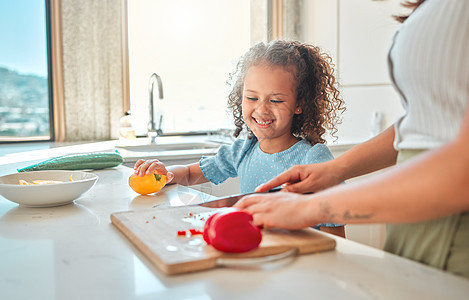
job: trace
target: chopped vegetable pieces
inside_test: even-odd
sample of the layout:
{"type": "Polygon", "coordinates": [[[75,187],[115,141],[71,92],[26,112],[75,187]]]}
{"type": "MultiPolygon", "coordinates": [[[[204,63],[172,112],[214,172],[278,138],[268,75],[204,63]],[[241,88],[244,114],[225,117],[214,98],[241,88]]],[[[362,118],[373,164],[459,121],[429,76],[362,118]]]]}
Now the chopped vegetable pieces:
{"type": "Polygon", "coordinates": [[[187,232],[189,232],[191,236],[194,235],[201,235],[204,233],[200,230],[196,229],[190,229],[186,231],[184,230],[178,231],[177,234],[179,236],[187,236],[187,232]]]}
{"type": "Polygon", "coordinates": [[[202,234],[204,233],[200,230],[194,229],[189,229],[189,231],[191,234],[192,235],[202,234]]]}

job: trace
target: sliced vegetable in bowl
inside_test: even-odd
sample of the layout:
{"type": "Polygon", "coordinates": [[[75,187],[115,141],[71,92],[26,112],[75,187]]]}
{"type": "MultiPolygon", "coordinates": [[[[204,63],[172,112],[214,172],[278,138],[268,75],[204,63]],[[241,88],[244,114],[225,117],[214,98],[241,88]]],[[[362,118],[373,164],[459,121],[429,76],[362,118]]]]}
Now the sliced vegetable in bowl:
{"type": "MultiPolygon", "coordinates": [[[[39,180],[33,180],[32,182],[28,182],[22,179],[20,179],[19,182],[20,185],[35,185],[48,184],[52,184],[65,182],[65,181],[41,179],[39,180]]],[[[72,175],[70,175],[68,182],[69,180],[69,182],[73,181],[72,175]]]]}
{"type": "Polygon", "coordinates": [[[63,171],[56,170],[52,171],[37,171],[25,172],[7,175],[0,177],[0,195],[11,201],[24,206],[35,207],[48,207],[62,205],[70,203],[92,188],[98,180],[98,176],[92,173],[77,171],[63,171]],[[38,182],[43,184],[20,184],[20,181],[28,183],[38,182]]]}

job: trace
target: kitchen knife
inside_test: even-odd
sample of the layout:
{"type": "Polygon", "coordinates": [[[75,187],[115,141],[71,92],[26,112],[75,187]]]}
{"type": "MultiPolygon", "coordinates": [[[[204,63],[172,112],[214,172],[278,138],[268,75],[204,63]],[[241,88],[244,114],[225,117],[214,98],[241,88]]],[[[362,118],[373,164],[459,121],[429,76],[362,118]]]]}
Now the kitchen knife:
{"type": "MultiPolygon", "coordinates": [[[[197,205],[206,207],[215,208],[230,207],[232,206],[245,196],[249,195],[256,194],[256,192],[251,192],[253,193],[248,193],[229,196],[206,202],[198,204],[197,205]]],[[[267,193],[276,192],[281,190],[281,187],[277,187],[263,193],[259,193],[259,194],[263,194],[267,193]]]]}

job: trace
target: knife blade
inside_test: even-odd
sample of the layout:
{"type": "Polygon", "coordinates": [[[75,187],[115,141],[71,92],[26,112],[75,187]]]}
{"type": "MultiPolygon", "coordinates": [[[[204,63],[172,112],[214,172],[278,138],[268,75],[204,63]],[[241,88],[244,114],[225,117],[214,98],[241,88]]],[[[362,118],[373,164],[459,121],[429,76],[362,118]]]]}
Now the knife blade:
{"type": "MultiPolygon", "coordinates": [[[[249,193],[247,193],[228,196],[198,204],[197,205],[205,207],[214,208],[230,207],[232,206],[245,196],[254,194],[258,194],[259,193],[253,192],[249,193]]],[[[259,194],[262,194],[276,192],[281,190],[281,187],[276,187],[266,192],[260,193],[259,194]]]]}

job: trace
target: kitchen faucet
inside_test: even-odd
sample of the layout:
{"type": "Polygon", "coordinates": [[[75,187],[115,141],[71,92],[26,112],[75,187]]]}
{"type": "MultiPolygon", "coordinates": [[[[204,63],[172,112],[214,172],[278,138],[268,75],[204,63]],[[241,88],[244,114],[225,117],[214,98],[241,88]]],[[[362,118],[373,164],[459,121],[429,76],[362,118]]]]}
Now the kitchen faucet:
{"type": "Polygon", "coordinates": [[[152,143],[154,143],[156,137],[162,135],[161,124],[162,126],[162,120],[163,116],[161,114],[159,121],[158,128],[156,127],[154,117],[154,109],[155,107],[153,97],[153,93],[155,81],[157,81],[158,85],[158,89],[159,99],[163,99],[163,88],[162,84],[161,77],[155,73],[153,73],[150,78],[149,83],[149,119],[147,136],[149,137],[152,143]]]}

